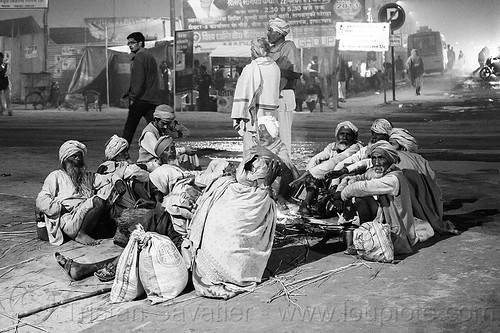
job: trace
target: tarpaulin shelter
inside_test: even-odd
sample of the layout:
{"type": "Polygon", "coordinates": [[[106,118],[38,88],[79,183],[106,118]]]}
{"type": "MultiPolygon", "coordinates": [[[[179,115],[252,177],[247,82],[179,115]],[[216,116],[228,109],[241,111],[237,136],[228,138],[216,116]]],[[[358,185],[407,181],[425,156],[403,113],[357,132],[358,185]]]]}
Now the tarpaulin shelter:
{"type": "Polygon", "coordinates": [[[250,45],[239,45],[237,46],[219,45],[210,53],[211,65],[212,65],[214,86],[217,93],[217,111],[229,113],[232,107],[234,93],[238,76],[244,66],[251,62],[251,50],[250,45]]]}
{"type": "Polygon", "coordinates": [[[12,95],[13,101],[18,101],[22,99],[21,94],[24,90],[23,88],[27,83],[24,82],[25,75],[21,75],[21,73],[39,73],[44,70],[45,58],[45,45],[43,29],[39,26],[34,18],[30,16],[21,18],[0,21],[0,49],[9,61],[11,68],[11,74],[10,78],[12,89],[12,95]]]}
{"type": "MultiPolygon", "coordinates": [[[[128,91],[130,80],[130,62],[132,55],[124,52],[120,52],[109,48],[107,52],[108,56],[106,60],[106,49],[104,46],[90,46],[85,48],[82,56],[78,64],[67,93],[74,94],[82,94],[86,91],[93,90],[100,94],[100,102],[107,105],[107,88],[109,85],[109,106],[120,106],[120,100],[122,95],[128,91]],[[108,73],[106,76],[106,61],[108,65],[108,73]],[[109,81],[107,83],[107,76],[109,81]]],[[[160,66],[164,61],[171,62],[172,57],[170,45],[172,43],[168,41],[158,41],[147,50],[154,56],[158,66],[158,73],[160,85],[160,89],[164,92],[164,85],[160,66]]]]}

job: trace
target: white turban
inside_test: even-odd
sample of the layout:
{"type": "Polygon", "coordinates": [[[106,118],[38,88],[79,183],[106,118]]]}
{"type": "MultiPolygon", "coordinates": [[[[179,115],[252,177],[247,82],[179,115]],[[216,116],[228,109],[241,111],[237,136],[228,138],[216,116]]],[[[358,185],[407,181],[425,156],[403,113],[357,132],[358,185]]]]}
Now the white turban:
{"type": "Polygon", "coordinates": [[[387,120],[382,118],[379,118],[374,121],[371,127],[372,131],[378,134],[385,134],[389,135],[389,134],[393,127],[391,123],[387,120]]]}
{"type": "Polygon", "coordinates": [[[396,164],[400,162],[400,158],[396,149],[388,142],[384,140],[380,140],[368,147],[368,156],[370,156],[371,157],[374,152],[378,152],[382,154],[391,164],[396,164]]]}
{"type": "Polygon", "coordinates": [[[114,135],[106,142],[105,147],[105,157],[109,160],[111,160],[119,154],[119,153],[128,148],[128,142],[123,138],[116,136],[118,135],[114,135]]]}
{"type": "Polygon", "coordinates": [[[173,142],[173,138],[169,136],[161,136],[158,140],[155,146],[155,148],[154,150],[157,157],[160,157],[163,153],[173,142]]]}
{"type": "Polygon", "coordinates": [[[416,140],[406,129],[400,128],[392,128],[394,129],[390,132],[389,141],[390,142],[396,142],[401,146],[406,149],[405,150],[409,152],[416,153],[418,149],[417,141],[416,140]]]}
{"type": "Polygon", "coordinates": [[[268,27],[275,31],[276,31],[285,36],[290,32],[290,26],[287,22],[282,19],[278,18],[274,18],[274,19],[269,20],[268,27]]]}
{"type": "Polygon", "coordinates": [[[76,153],[80,152],[84,155],[85,155],[87,151],[86,146],[82,143],[78,141],[74,140],[68,140],[62,144],[59,150],[59,161],[62,163],[69,157],[76,153]]]}
{"type": "Polygon", "coordinates": [[[258,124],[260,125],[264,125],[271,136],[273,138],[274,138],[278,137],[279,133],[279,124],[277,120],[274,116],[263,116],[258,118],[258,124]]]}
{"type": "Polygon", "coordinates": [[[162,120],[171,121],[175,120],[176,116],[174,111],[173,108],[168,105],[164,104],[157,106],[153,115],[154,118],[157,118],[162,120]]]}
{"type": "Polygon", "coordinates": [[[337,138],[337,136],[340,130],[344,127],[346,127],[352,130],[356,136],[358,133],[358,129],[352,122],[348,121],[343,121],[338,124],[335,130],[335,138],[337,138]]]}

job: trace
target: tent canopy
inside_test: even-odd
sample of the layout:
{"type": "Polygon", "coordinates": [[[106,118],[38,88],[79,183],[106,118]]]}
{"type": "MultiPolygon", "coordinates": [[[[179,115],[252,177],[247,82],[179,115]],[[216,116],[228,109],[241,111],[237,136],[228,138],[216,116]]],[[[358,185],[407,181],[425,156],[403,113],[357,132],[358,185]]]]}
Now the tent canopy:
{"type": "Polygon", "coordinates": [[[243,58],[251,58],[251,54],[250,47],[249,45],[230,46],[226,45],[218,45],[215,50],[210,53],[210,57],[222,57],[243,58]]]}

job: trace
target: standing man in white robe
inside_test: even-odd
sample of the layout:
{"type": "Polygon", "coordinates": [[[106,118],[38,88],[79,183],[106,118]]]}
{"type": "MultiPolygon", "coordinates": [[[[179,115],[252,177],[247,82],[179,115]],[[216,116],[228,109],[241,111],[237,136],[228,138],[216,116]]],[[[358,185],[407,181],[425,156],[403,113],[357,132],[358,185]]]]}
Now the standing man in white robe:
{"type": "Polygon", "coordinates": [[[258,38],[256,43],[252,41],[251,52],[253,61],[244,67],[237,82],[234,98],[231,117],[234,122],[234,127],[243,138],[243,155],[246,156],[248,149],[254,145],[252,138],[257,132],[257,117],[272,115],[278,107],[279,99],[280,69],[273,59],[267,56],[271,48],[269,43],[263,38],[258,38]]]}

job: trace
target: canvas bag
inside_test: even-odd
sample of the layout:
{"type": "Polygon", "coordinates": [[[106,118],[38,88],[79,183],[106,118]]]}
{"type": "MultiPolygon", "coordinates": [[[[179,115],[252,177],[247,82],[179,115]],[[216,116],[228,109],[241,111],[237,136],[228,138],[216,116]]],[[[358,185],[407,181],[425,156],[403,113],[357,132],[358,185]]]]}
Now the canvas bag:
{"type": "Polygon", "coordinates": [[[139,250],[140,252],[139,242],[140,228],[144,234],[144,231],[141,224],[137,229],[133,231],[126,246],[119,259],[116,269],[116,273],[110,296],[111,303],[118,303],[120,302],[131,301],[144,294],[144,289],[139,278],[139,250]]]}
{"type": "Polygon", "coordinates": [[[145,232],[142,241],[142,249],[139,255],[139,277],[149,300],[154,304],[160,303],[176,297],[185,289],[188,281],[188,271],[183,259],[177,248],[169,237],[152,232],[145,232]]]}
{"type": "Polygon", "coordinates": [[[359,228],[354,230],[353,241],[354,246],[361,258],[370,261],[391,263],[394,259],[394,248],[391,239],[391,234],[389,225],[385,223],[381,223],[378,219],[373,220],[375,221],[363,223],[359,228]]]}

